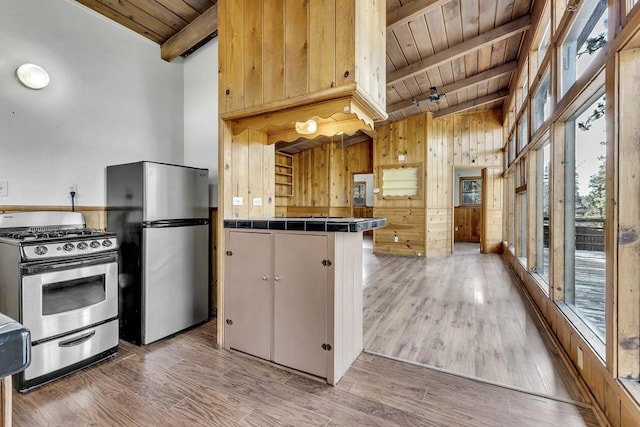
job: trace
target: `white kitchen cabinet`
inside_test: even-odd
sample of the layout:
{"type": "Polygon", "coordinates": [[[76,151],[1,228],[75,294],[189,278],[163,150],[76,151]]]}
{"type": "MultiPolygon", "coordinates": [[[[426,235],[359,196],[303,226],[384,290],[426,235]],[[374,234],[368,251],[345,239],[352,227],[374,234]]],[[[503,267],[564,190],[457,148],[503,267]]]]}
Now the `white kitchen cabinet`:
{"type": "Polygon", "coordinates": [[[272,321],[271,286],[271,263],[268,255],[271,251],[271,235],[267,233],[248,233],[231,231],[228,240],[228,249],[237,256],[227,256],[227,271],[229,283],[235,284],[227,288],[228,314],[226,322],[227,326],[232,325],[232,332],[227,336],[229,346],[238,350],[266,359],[271,359],[271,325],[272,321]]]}
{"type": "Polygon", "coordinates": [[[225,306],[224,310],[225,330],[224,348],[237,350],[304,372],[326,379],[329,384],[336,384],[362,351],[362,233],[313,232],[276,230],[226,229],[227,254],[226,259],[225,306]]]}

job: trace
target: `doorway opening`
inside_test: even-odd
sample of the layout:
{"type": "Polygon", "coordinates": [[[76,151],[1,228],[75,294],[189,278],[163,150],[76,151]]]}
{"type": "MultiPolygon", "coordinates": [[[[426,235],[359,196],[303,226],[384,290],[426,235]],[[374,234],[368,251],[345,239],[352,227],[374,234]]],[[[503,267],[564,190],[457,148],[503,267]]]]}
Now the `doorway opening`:
{"type": "Polygon", "coordinates": [[[453,252],[456,254],[474,254],[479,253],[481,248],[482,220],[482,203],[483,197],[482,190],[483,186],[482,179],[482,171],[478,168],[454,168],[453,223],[453,252]]]}

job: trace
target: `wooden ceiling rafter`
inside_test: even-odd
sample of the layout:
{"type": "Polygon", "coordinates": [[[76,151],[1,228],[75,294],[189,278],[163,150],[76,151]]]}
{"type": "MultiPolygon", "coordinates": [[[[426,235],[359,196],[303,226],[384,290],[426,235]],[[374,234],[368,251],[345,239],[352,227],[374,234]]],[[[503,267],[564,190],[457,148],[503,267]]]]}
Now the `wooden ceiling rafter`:
{"type": "Polygon", "coordinates": [[[413,20],[440,7],[453,0],[415,0],[392,11],[388,12],[387,17],[387,31],[391,31],[396,28],[413,20]]]}
{"type": "MultiPolygon", "coordinates": [[[[517,61],[511,61],[464,79],[442,87],[437,89],[439,93],[449,94],[464,90],[490,80],[511,74],[517,70],[517,61]]],[[[387,107],[387,113],[391,114],[417,105],[430,99],[431,93],[427,93],[416,97],[411,100],[405,100],[392,104],[387,107]]]]}
{"type": "Polygon", "coordinates": [[[451,114],[464,112],[472,109],[478,107],[498,101],[505,99],[508,96],[509,92],[508,90],[500,90],[500,91],[481,97],[474,99],[440,110],[433,113],[433,118],[439,118],[451,114]]]}
{"type": "Polygon", "coordinates": [[[161,56],[163,60],[170,62],[212,37],[218,32],[218,6],[216,3],[161,45],[161,56]]]}
{"type": "Polygon", "coordinates": [[[417,62],[387,74],[387,86],[390,87],[397,83],[445,64],[476,51],[508,38],[522,33],[530,28],[531,24],[531,19],[530,15],[526,15],[520,18],[481,34],[478,36],[427,57],[417,62]]]}

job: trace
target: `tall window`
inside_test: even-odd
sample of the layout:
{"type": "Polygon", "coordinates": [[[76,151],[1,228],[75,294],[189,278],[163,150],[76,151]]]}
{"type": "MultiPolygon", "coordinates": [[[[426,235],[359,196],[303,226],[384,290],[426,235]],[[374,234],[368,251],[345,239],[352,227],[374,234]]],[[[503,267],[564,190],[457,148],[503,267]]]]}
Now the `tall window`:
{"type": "MultiPolygon", "coordinates": [[[[537,157],[537,169],[536,173],[537,179],[537,211],[536,242],[537,248],[536,271],[548,285],[549,281],[549,223],[550,201],[550,182],[551,166],[550,145],[548,141],[538,150],[537,157]]],[[[548,288],[543,289],[548,293],[548,288]]]]}
{"type": "Polygon", "coordinates": [[[584,0],[580,4],[577,16],[562,45],[562,51],[561,91],[563,96],[593,61],[596,53],[607,44],[607,0],[584,0]]]}
{"type": "Polygon", "coordinates": [[[516,242],[516,255],[526,261],[527,255],[527,242],[528,238],[527,225],[528,221],[527,210],[527,159],[526,157],[517,163],[516,172],[516,186],[515,190],[516,194],[516,235],[518,239],[516,242]]]}
{"type": "Polygon", "coordinates": [[[592,331],[605,341],[605,281],[606,265],[604,232],[606,221],[605,215],[606,197],[606,141],[605,98],[603,94],[596,101],[588,102],[575,118],[567,123],[565,205],[565,301],[577,314],[592,331]]]}

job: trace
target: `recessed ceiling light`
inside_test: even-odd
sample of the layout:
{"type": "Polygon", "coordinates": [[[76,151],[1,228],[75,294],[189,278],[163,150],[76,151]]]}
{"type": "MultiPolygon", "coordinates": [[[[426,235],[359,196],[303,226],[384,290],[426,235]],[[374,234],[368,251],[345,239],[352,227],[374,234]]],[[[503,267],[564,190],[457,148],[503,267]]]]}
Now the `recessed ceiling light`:
{"type": "Polygon", "coordinates": [[[38,90],[36,89],[41,89],[47,86],[49,82],[49,75],[43,68],[37,65],[26,63],[17,68],[16,75],[21,84],[28,88],[38,90]]]}

